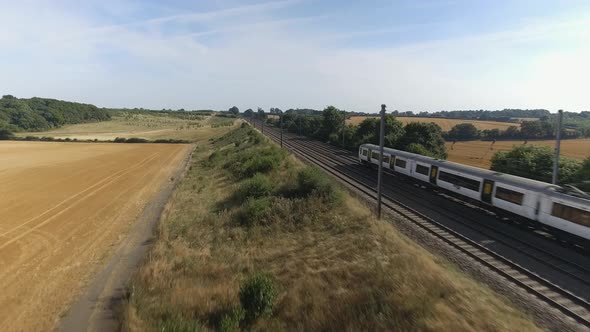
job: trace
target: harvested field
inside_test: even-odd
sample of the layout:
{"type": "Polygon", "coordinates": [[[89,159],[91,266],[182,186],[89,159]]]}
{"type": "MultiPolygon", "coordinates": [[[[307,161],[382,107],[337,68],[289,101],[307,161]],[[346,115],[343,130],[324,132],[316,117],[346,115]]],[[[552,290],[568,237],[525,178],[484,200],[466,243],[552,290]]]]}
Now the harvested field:
{"type": "MultiPolygon", "coordinates": [[[[448,155],[448,160],[460,163],[488,169],[491,164],[490,160],[495,152],[511,150],[515,146],[524,144],[524,141],[498,141],[494,143],[487,141],[468,141],[464,142],[458,142],[453,145],[451,141],[446,143],[448,155]]],[[[590,139],[577,139],[573,140],[562,140],[561,145],[561,155],[575,159],[582,160],[590,155],[590,139]]],[[[528,141],[527,145],[541,145],[553,148],[555,145],[555,140],[543,140],[541,141],[528,141]]]]}
{"type": "Polygon", "coordinates": [[[148,139],[182,139],[191,141],[195,141],[215,135],[225,131],[221,127],[235,121],[235,119],[212,117],[203,117],[203,120],[189,120],[166,116],[159,116],[148,114],[133,114],[131,115],[119,115],[113,116],[112,120],[103,122],[67,125],[51,131],[41,132],[17,133],[17,135],[23,137],[28,136],[66,138],[84,140],[89,139],[108,140],[112,140],[118,137],[136,137],[148,139]]]}
{"type": "MultiPolygon", "coordinates": [[[[518,123],[498,122],[494,121],[482,121],[472,120],[452,119],[436,118],[414,117],[396,117],[396,119],[400,121],[405,125],[409,123],[416,122],[427,122],[425,123],[433,122],[440,126],[443,131],[448,131],[454,126],[458,124],[465,123],[472,123],[478,130],[495,129],[505,130],[511,126],[515,126],[519,127],[521,125],[518,123]]],[[[367,117],[363,116],[354,116],[347,120],[347,123],[355,124],[359,124],[367,117]]]]}
{"type": "Polygon", "coordinates": [[[174,172],[192,148],[188,145],[150,144],[108,144],[25,142],[0,142],[0,239],[0,331],[45,331],[53,329],[59,318],[109,255],[114,246],[125,237],[126,232],[145,206],[174,172]]]}

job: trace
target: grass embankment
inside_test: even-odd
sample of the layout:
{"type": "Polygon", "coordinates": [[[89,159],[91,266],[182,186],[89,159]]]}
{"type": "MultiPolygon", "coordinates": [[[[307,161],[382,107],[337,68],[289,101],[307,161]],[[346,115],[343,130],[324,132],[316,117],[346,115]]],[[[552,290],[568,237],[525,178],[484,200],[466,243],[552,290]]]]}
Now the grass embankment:
{"type": "Polygon", "coordinates": [[[124,329],[136,331],[149,330],[172,331],[253,329],[258,330],[514,330],[520,331],[537,329],[527,318],[489,290],[454,270],[398,233],[390,224],[375,220],[367,207],[343,192],[318,169],[306,167],[245,124],[206,146],[200,146],[194,153],[188,173],[177,188],[166,215],[159,227],[158,239],[132,282],[124,329]]]}

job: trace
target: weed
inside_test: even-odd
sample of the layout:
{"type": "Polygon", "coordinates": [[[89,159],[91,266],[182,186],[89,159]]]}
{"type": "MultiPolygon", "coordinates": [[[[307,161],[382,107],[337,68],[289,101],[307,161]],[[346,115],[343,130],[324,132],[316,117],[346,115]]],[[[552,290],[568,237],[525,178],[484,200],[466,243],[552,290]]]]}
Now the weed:
{"type": "Polygon", "coordinates": [[[245,311],[246,317],[249,320],[253,320],[263,315],[271,314],[276,296],[276,291],[271,278],[269,275],[257,273],[249,277],[240,288],[239,296],[240,298],[240,302],[245,311]]]}
{"type": "Polygon", "coordinates": [[[257,198],[265,196],[269,196],[272,192],[274,188],[273,182],[266,176],[262,174],[258,173],[251,178],[244,181],[236,192],[234,197],[237,201],[242,202],[250,198],[257,198]]]}
{"type": "Polygon", "coordinates": [[[201,326],[197,321],[189,320],[182,318],[178,317],[171,319],[167,319],[161,322],[159,330],[161,332],[196,332],[201,330],[201,326]]]}
{"type": "Polygon", "coordinates": [[[234,307],[230,312],[225,314],[221,320],[219,330],[223,332],[229,332],[238,331],[240,327],[240,323],[245,319],[246,313],[242,307],[234,307]]]}
{"type": "Polygon", "coordinates": [[[270,210],[270,206],[271,202],[268,197],[264,197],[260,198],[251,198],[247,200],[242,206],[240,210],[237,215],[239,223],[243,226],[251,226],[265,224],[267,221],[267,217],[270,210]]]}
{"type": "Polygon", "coordinates": [[[342,200],[342,194],[331,180],[317,167],[306,167],[297,173],[297,193],[302,196],[305,197],[312,195],[324,199],[326,203],[336,204],[342,200]]]}

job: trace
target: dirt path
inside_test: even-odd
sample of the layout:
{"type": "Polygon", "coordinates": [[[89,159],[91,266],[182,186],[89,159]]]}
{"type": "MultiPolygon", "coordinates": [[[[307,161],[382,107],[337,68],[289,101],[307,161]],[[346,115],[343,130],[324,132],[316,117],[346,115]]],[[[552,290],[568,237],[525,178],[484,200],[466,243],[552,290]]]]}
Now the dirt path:
{"type": "MultiPolygon", "coordinates": [[[[111,255],[125,237],[148,203],[156,199],[163,185],[169,186],[171,177],[192,148],[188,145],[53,143],[40,142],[0,142],[0,239],[0,331],[44,331],[53,329],[67,310],[70,303],[77,298],[90,280],[111,255]]],[[[157,210],[150,212],[151,207],[143,213],[157,214],[157,210]]]]}
{"type": "Polygon", "coordinates": [[[70,310],[61,322],[60,331],[114,331],[120,329],[121,317],[117,316],[121,313],[121,305],[127,296],[126,289],[127,283],[138,264],[143,259],[153,239],[153,232],[177,183],[182,176],[190,156],[189,154],[173,173],[174,180],[163,185],[160,191],[146,207],[130,231],[128,236],[115,251],[107,265],[96,277],[88,289],[77,302],[72,305],[70,310]]]}

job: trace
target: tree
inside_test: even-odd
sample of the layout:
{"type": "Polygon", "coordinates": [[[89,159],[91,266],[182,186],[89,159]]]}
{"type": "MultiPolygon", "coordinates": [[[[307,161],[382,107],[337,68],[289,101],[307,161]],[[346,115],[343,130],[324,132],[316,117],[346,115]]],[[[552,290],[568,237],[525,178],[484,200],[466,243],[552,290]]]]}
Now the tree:
{"type": "Polygon", "coordinates": [[[508,138],[516,138],[520,136],[520,132],[517,126],[509,126],[504,132],[504,136],[508,138]]]}
{"type": "Polygon", "coordinates": [[[343,116],[342,111],[333,106],[329,106],[323,110],[322,115],[322,124],[320,133],[321,137],[320,138],[324,140],[329,140],[339,133],[342,129],[343,125],[343,116]]]}
{"type": "Polygon", "coordinates": [[[228,109],[229,113],[234,114],[232,115],[238,116],[239,114],[239,108],[235,106],[232,107],[228,109]]]}
{"type": "Polygon", "coordinates": [[[0,129],[0,140],[8,140],[13,138],[14,136],[12,132],[7,129],[1,128],[0,129]]]}
{"type": "Polygon", "coordinates": [[[410,144],[419,144],[429,153],[426,155],[436,158],[443,159],[447,159],[447,154],[444,140],[442,136],[442,131],[440,127],[434,123],[425,123],[413,122],[406,125],[404,129],[405,131],[402,137],[398,141],[396,147],[401,150],[407,151],[411,148],[410,144]]]}
{"type": "Polygon", "coordinates": [[[474,140],[480,138],[480,133],[478,129],[471,123],[462,123],[454,126],[448,133],[448,137],[452,140],[474,140]]]}
{"type": "Polygon", "coordinates": [[[244,110],[244,116],[248,117],[252,117],[254,112],[253,111],[250,107],[249,110],[248,108],[245,112],[244,110]]]}
{"type": "Polygon", "coordinates": [[[259,107],[258,108],[257,113],[259,118],[261,119],[265,119],[266,117],[266,115],[263,109],[259,107]]]}
{"type": "MultiPolygon", "coordinates": [[[[554,151],[550,148],[545,146],[525,145],[515,146],[511,151],[495,153],[491,160],[491,170],[546,182],[550,182],[552,179],[554,151]]],[[[559,183],[568,183],[574,180],[575,176],[582,166],[580,162],[567,158],[561,157],[559,161],[560,176],[559,183]]]]}

